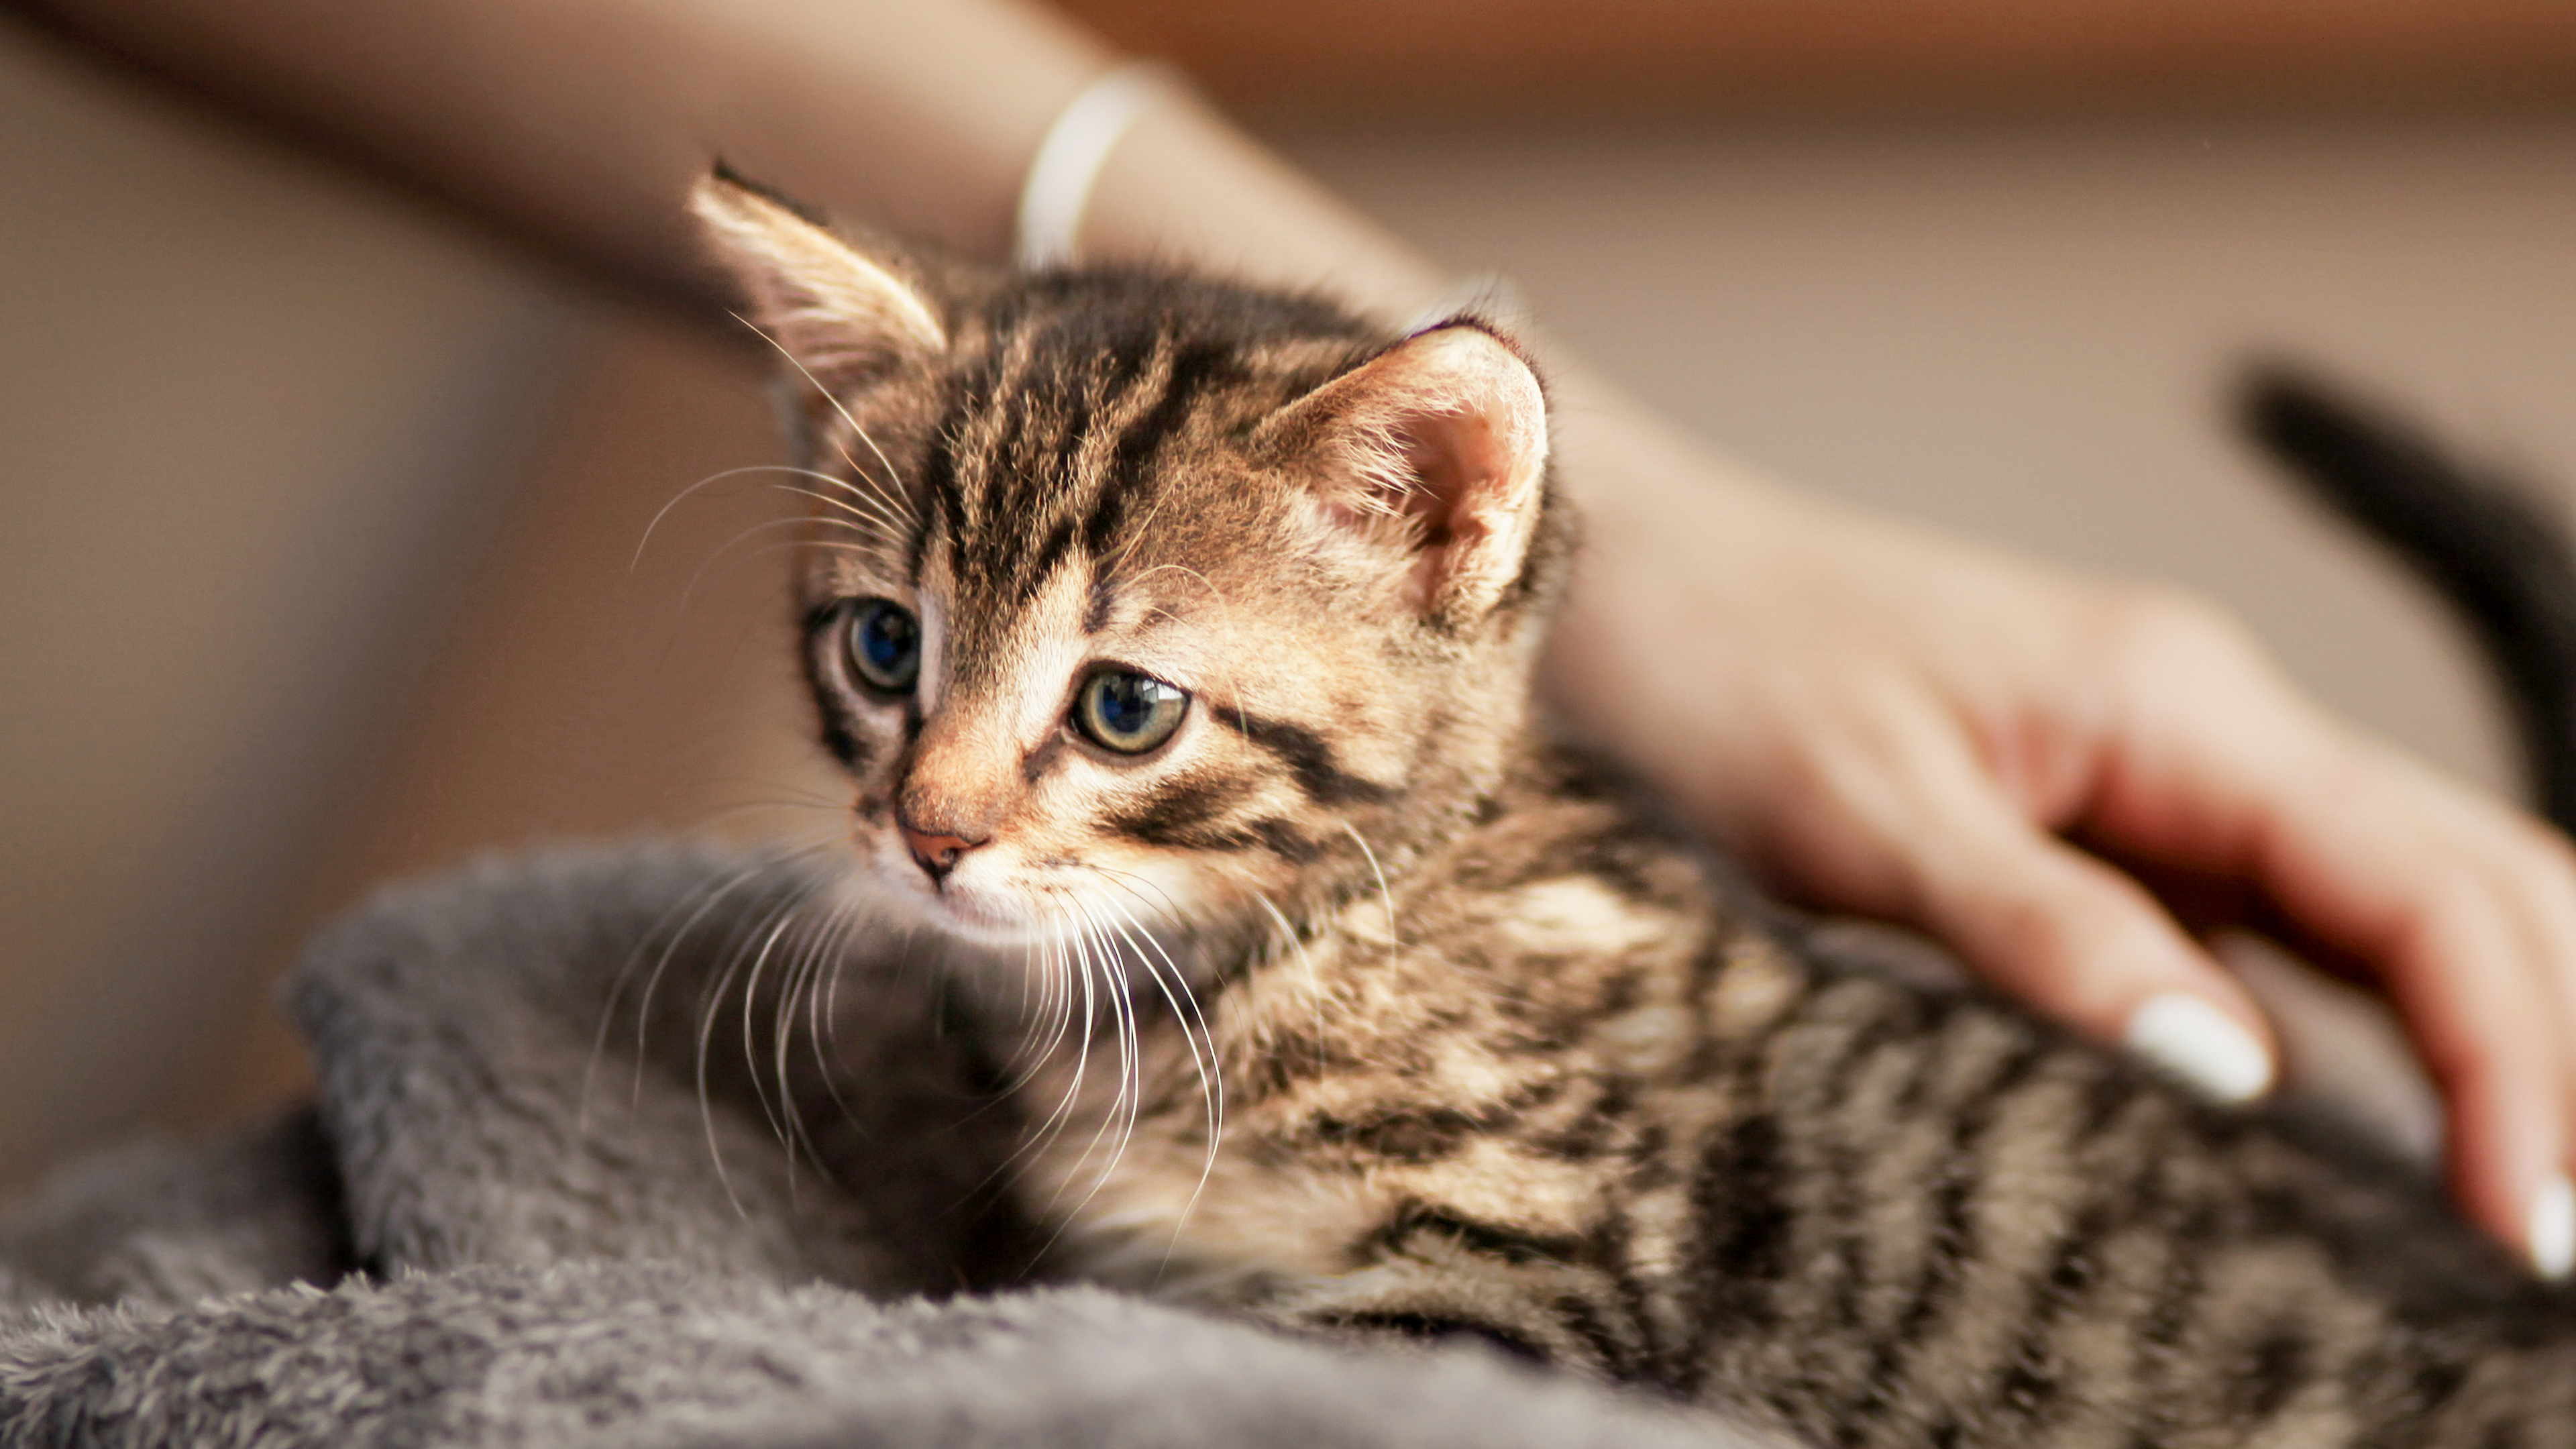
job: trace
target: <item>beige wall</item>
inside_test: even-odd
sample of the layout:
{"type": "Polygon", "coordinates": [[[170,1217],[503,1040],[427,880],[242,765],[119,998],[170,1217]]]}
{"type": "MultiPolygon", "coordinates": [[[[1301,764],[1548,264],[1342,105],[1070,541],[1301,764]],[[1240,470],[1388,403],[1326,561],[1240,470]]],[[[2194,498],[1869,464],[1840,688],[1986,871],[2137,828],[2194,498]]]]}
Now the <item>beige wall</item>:
{"type": "MultiPolygon", "coordinates": [[[[374,878],[531,835],[681,824],[767,801],[742,829],[829,828],[781,651],[774,553],[698,570],[776,502],[755,493],[680,507],[631,574],[632,551],[659,505],[715,470],[775,456],[749,370],[707,341],[616,313],[404,210],[0,37],[0,143],[23,176],[0,232],[0,994],[0,1178],[140,1120],[198,1118],[293,1089],[294,1060],[256,994],[304,923],[374,878]]],[[[1785,127],[1544,134],[1306,131],[1283,139],[1309,165],[1447,258],[1515,272],[1556,330],[1694,426],[1788,475],[2082,563],[2192,582],[2240,607],[2299,675],[2348,711],[2483,780],[2505,774],[2477,681],[2440,621],[2378,562],[2288,502],[2215,428],[2214,393],[2229,356],[2252,341],[2296,346],[2426,406],[2460,438],[2576,481],[2575,129],[2550,121],[1785,127]]]]}
{"type": "Polygon", "coordinates": [[[285,881],[299,873],[419,628],[418,608],[493,500],[473,485],[536,417],[566,330],[561,308],[489,261],[263,151],[239,145],[14,43],[0,49],[0,149],[12,159],[0,258],[0,864],[0,1169],[114,1128],[199,1083],[240,1014],[236,982],[285,881]]]}

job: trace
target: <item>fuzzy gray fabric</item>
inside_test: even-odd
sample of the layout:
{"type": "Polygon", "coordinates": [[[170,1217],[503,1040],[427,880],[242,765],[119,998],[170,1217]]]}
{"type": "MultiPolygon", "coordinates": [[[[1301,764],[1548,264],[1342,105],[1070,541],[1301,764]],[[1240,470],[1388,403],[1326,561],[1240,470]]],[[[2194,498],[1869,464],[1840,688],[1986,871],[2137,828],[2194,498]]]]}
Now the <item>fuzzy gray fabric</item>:
{"type": "Polygon", "coordinates": [[[205,1144],[132,1147],[71,1166],[0,1217],[0,1445],[335,1445],[1144,1446],[1755,1445],[1756,1435],[1458,1348],[1364,1351],[1300,1341],[1079,1287],[928,1297],[1002,1279],[1027,1255],[1006,1214],[974,1210],[1011,1129],[985,1106],[990,1069],[945,1021],[936,977],[898,948],[855,952],[829,998],[797,990],[832,938],[807,929],[818,882],[792,867],[707,848],[658,845],[521,856],[387,893],[317,939],[290,987],[322,1083],[316,1105],[205,1144]],[[791,1013],[830,1000],[829,1031],[798,1036],[791,1013]]]}

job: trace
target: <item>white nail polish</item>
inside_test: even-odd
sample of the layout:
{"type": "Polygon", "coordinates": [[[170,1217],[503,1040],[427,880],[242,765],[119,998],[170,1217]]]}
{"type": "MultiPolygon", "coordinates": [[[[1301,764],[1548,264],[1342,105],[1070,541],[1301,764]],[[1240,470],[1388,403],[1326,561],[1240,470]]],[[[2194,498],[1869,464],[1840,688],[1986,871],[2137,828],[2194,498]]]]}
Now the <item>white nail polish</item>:
{"type": "Polygon", "coordinates": [[[2150,998],[2131,1016],[2124,1040],[2132,1051],[2174,1073],[2220,1102],[2242,1102],[2260,1095],[2272,1082],[2274,1067],[2269,1054],[2234,1018],[2196,994],[2169,992],[2150,998]]]}
{"type": "Polygon", "coordinates": [[[2527,1245],[2536,1272],[2544,1279],[2556,1280],[2565,1278],[2576,1263],[2576,1188],[2562,1172],[2549,1178],[2535,1194],[2528,1222],[2527,1245]]]}

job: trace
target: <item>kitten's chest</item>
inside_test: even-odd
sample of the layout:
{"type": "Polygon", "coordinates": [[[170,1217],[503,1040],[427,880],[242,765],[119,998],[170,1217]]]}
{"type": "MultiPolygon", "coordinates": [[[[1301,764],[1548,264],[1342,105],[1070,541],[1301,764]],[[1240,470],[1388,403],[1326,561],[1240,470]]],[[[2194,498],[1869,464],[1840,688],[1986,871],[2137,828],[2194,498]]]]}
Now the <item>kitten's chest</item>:
{"type": "Polygon", "coordinates": [[[1052,1058],[1026,1089],[1032,1121],[1055,1119],[1032,1139],[1022,1200],[1055,1230],[1064,1272],[1203,1301],[1238,1302],[1362,1268],[1408,1225],[1430,1214],[1544,1243],[1583,1243],[1622,1208],[1641,1164],[1730,1109],[1723,1083],[1703,1081],[1728,993],[1708,991],[1709,919],[1636,904],[1582,877],[1560,877],[1529,888],[1402,914],[1393,937],[1376,909],[1224,990],[1200,1035],[1167,1018],[1136,1036],[1136,1069],[1123,1073],[1115,1040],[1052,1058]],[[1411,940],[1401,929],[1407,913],[1421,923],[1411,940]]]}

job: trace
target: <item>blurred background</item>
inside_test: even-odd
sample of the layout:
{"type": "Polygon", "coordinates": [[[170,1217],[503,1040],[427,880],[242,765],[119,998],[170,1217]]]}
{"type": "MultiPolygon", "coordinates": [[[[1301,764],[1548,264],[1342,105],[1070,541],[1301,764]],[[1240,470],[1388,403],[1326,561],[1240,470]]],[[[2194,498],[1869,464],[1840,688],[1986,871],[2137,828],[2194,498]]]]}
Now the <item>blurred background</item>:
{"type": "MultiPolygon", "coordinates": [[[[1249,125],[1363,208],[1451,264],[1512,274],[1555,336],[1710,441],[1788,478],[2084,567],[2186,583],[2238,610],[2306,686],[2352,716],[2496,791],[2517,788],[2485,684],[2445,619],[2380,559],[2276,485],[2225,433],[2224,384],[2252,348],[2306,356],[2437,423],[2456,443],[2576,498],[2576,6],[2496,0],[1895,0],[1870,6],[1668,0],[1081,0],[1068,7],[1127,49],[1173,57],[1249,125]]],[[[832,823],[787,660],[781,558],[754,529],[787,501],[735,480],[669,503],[712,473],[779,457],[757,365],[724,341],[584,289],[448,218],[249,134],[10,22],[0,26],[0,444],[0,1187],[64,1153],[146,1124],[195,1125],[293,1094],[303,1068],[267,993],[305,931],[379,879],[538,838],[658,828],[793,833],[832,823]]]]}

